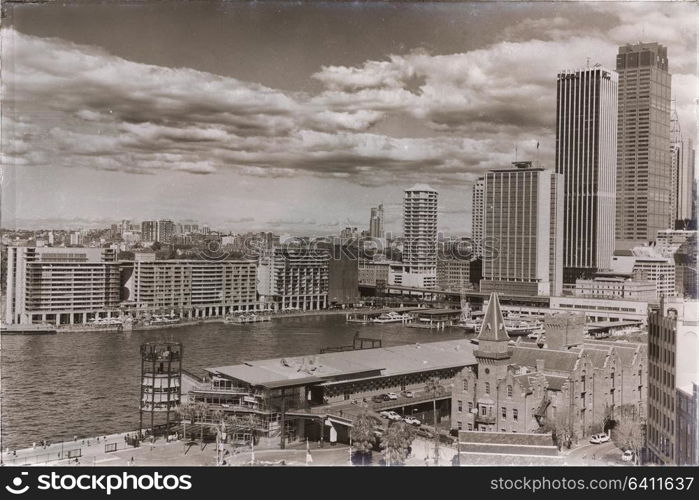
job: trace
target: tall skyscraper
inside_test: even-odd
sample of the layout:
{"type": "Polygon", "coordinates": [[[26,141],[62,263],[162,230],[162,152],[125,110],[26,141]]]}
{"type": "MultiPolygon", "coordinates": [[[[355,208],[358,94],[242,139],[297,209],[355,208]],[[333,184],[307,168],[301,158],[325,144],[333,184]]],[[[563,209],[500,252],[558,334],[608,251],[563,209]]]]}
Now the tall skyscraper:
{"type": "Polygon", "coordinates": [[[668,70],[667,48],[657,43],[640,43],[620,47],[615,64],[619,75],[619,109],[618,132],[616,229],[617,247],[626,249],[655,239],[657,231],[668,228],[671,216],[671,136],[670,132],[671,76],[668,70]]]}
{"type": "Polygon", "coordinates": [[[560,295],[562,286],[562,253],[560,247],[562,224],[562,214],[556,205],[562,188],[563,176],[552,171],[532,167],[531,162],[516,162],[512,168],[487,171],[484,182],[484,235],[496,249],[494,256],[483,260],[483,277],[480,288],[481,292],[494,292],[519,295],[560,295]]]}
{"type": "Polygon", "coordinates": [[[403,231],[404,240],[403,251],[403,267],[400,279],[402,285],[429,288],[436,288],[437,236],[437,220],[438,192],[431,187],[423,184],[418,184],[406,190],[404,196],[403,231]]]}
{"type": "Polygon", "coordinates": [[[609,268],[614,248],[614,218],[615,208],[617,140],[617,94],[618,74],[596,64],[594,67],[560,72],[557,79],[556,172],[564,175],[563,216],[564,220],[563,237],[563,283],[574,283],[578,277],[591,277],[597,270],[609,268]]]}
{"type": "Polygon", "coordinates": [[[669,227],[674,228],[675,220],[692,219],[692,207],[695,164],[695,153],[691,139],[683,139],[681,129],[676,111],[674,109],[671,116],[671,184],[672,188],[670,192],[671,214],[669,221],[669,227]]]}
{"type": "Polygon", "coordinates": [[[383,239],[385,237],[384,226],[384,215],[383,204],[379,204],[378,207],[372,207],[371,212],[369,226],[369,233],[372,238],[379,238],[383,239]]]}
{"type": "Polygon", "coordinates": [[[485,179],[482,177],[475,182],[473,187],[472,210],[472,236],[474,251],[476,257],[482,257],[483,251],[482,241],[484,236],[483,231],[484,195],[485,179]]]}

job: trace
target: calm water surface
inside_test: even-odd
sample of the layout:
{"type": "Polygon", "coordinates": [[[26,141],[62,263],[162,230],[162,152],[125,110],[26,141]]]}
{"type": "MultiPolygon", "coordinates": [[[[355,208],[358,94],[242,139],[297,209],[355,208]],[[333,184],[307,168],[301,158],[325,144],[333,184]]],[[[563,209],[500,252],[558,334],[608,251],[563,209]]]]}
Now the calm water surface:
{"type": "Polygon", "coordinates": [[[464,330],[453,328],[442,331],[408,328],[400,324],[376,325],[347,324],[343,315],[276,319],[269,323],[242,325],[211,324],[169,329],[124,333],[86,332],[41,336],[2,336],[2,381],[3,395],[2,422],[3,446],[12,448],[25,447],[44,439],[56,440],[99,435],[135,429],[138,425],[139,373],[139,347],[142,342],[167,340],[182,342],[184,349],[183,368],[202,375],[204,368],[241,363],[250,360],[317,353],[323,347],[352,344],[352,338],[357,331],[363,336],[382,339],[384,346],[462,338],[464,330]]]}

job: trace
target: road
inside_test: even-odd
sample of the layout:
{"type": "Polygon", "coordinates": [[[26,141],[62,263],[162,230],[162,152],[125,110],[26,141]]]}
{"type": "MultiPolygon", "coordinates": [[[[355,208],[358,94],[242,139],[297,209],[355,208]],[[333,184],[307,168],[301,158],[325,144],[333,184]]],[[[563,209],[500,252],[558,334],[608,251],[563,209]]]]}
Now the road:
{"type": "Polygon", "coordinates": [[[622,464],[621,459],[622,451],[616,447],[614,443],[610,440],[609,442],[601,444],[586,443],[568,452],[565,459],[566,465],[603,465],[622,464]]]}

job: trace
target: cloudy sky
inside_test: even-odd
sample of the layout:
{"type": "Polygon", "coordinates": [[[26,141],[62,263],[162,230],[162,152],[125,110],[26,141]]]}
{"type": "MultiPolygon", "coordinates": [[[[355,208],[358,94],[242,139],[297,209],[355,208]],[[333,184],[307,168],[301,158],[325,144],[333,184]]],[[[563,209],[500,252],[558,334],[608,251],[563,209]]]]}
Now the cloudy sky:
{"type": "Polygon", "coordinates": [[[400,232],[402,191],[416,182],[432,184],[440,193],[440,229],[450,233],[469,233],[472,181],[486,169],[510,165],[517,145],[519,159],[537,159],[552,168],[555,136],[555,79],[558,71],[598,63],[613,68],[619,44],[658,41],[668,46],[674,96],[685,136],[696,135],[697,53],[696,5],[674,3],[563,3],[369,4],[365,3],[285,4],[270,2],[168,2],[92,5],[76,2],[22,6],[5,4],[2,34],[3,88],[2,131],[2,226],[33,228],[102,226],[123,219],[170,218],[208,223],[213,227],[238,231],[264,229],[293,234],[330,234],[348,225],[367,227],[370,207],[384,201],[387,229],[400,232]]]}

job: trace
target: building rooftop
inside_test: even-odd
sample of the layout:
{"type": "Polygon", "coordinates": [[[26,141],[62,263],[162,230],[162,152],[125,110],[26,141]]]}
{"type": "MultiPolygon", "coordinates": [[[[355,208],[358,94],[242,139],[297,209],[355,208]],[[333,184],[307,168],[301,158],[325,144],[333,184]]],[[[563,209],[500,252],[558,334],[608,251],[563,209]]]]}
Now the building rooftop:
{"type": "Polygon", "coordinates": [[[531,367],[536,367],[537,360],[544,360],[544,371],[572,372],[575,368],[579,357],[579,353],[571,351],[563,351],[548,349],[542,349],[535,347],[527,347],[515,346],[512,350],[512,355],[508,364],[531,367]]]}
{"type": "Polygon", "coordinates": [[[427,192],[438,192],[430,186],[426,184],[415,184],[415,185],[408,189],[406,189],[406,191],[427,192]]]}
{"type": "Polygon", "coordinates": [[[317,355],[277,358],[247,362],[243,364],[210,368],[205,369],[211,374],[236,379],[251,385],[270,388],[302,385],[332,381],[340,378],[381,377],[473,365],[477,363],[473,353],[474,345],[467,339],[455,340],[350,351],[326,353],[317,355]]]}
{"type": "Polygon", "coordinates": [[[506,330],[500,304],[497,293],[492,292],[490,296],[486,311],[485,311],[481,328],[478,338],[479,341],[485,340],[492,341],[509,341],[510,338],[506,330]]]}

